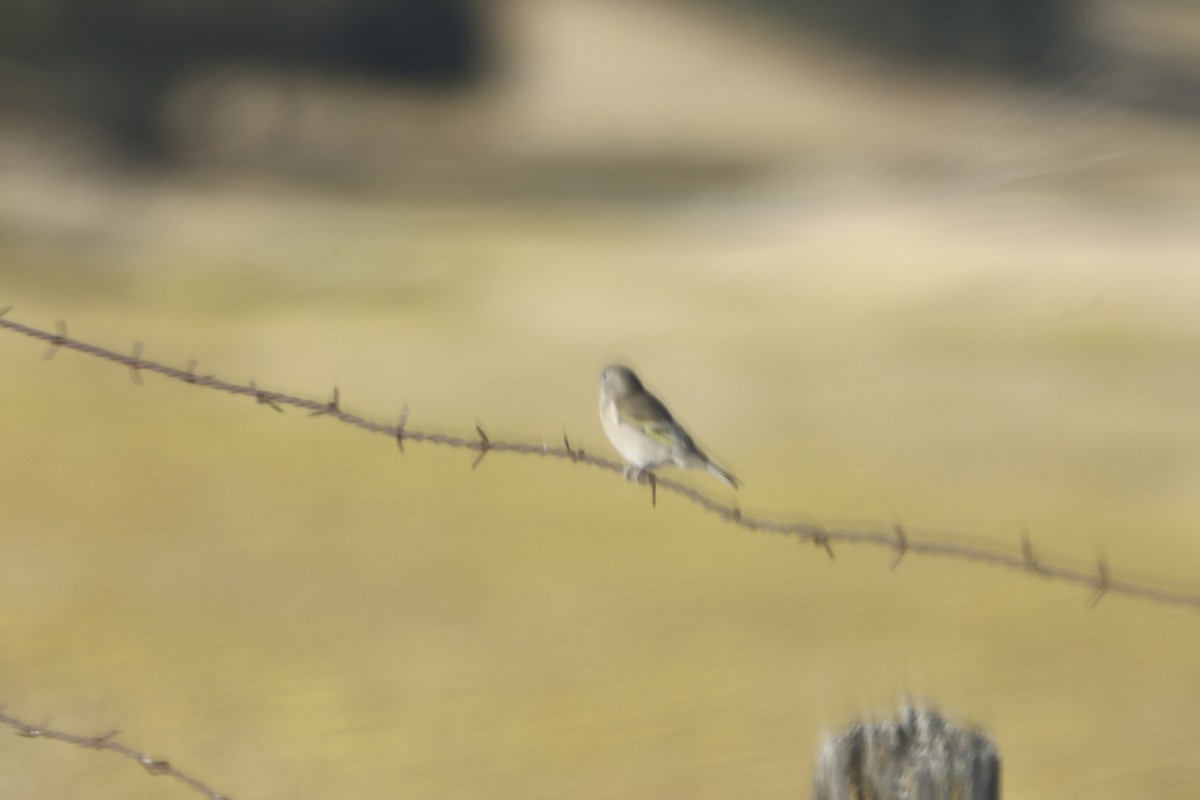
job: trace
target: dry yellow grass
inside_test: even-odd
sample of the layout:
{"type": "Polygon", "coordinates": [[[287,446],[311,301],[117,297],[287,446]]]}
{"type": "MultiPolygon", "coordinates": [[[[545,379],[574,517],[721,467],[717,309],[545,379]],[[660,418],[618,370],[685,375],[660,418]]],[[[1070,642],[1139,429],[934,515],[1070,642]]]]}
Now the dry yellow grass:
{"type": "MultiPolygon", "coordinates": [[[[0,678],[12,710],[90,732],[112,727],[238,796],[655,797],[793,796],[804,788],[821,731],[913,694],[987,725],[1002,747],[1007,791],[1018,797],[1184,797],[1199,777],[1196,615],[1115,598],[1086,613],[1084,593],[970,565],[912,560],[891,574],[885,553],[843,550],[831,565],[820,552],[732,530],[668,499],[651,511],[642,492],[607,475],[496,455],[472,473],[464,455],[415,445],[401,458],[389,442],[153,378],[135,389],[122,370],[67,352],[44,364],[39,345],[3,336],[3,483],[9,545],[0,603],[7,643],[0,678]]],[[[154,194],[155,232],[94,247],[9,248],[5,299],[23,321],[67,317],[75,335],[114,345],[144,338],[151,356],[322,398],[336,380],[347,406],[390,420],[407,398],[416,425],[556,440],[564,428],[590,448],[604,447],[594,413],[594,370],[610,357],[630,357],[712,449],[746,476],[745,506],[839,520],[903,518],[911,524],[1011,538],[1026,523],[1040,546],[1086,558],[1103,548],[1114,566],[1189,579],[1200,560],[1194,492],[1200,443],[1193,420],[1197,336],[1194,227],[1145,214],[1054,209],[1052,221],[992,198],[954,204],[893,198],[871,206],[804,210],[780,201],[628,208],[603,204],[428,207],[239,187],[154,194]]],[[[105,795],[160,797],[165,790],[121,763],[14,739],[3,747],[22,764],[0,780],[12,796],[60,796],[88,787],[105,795]]]]}

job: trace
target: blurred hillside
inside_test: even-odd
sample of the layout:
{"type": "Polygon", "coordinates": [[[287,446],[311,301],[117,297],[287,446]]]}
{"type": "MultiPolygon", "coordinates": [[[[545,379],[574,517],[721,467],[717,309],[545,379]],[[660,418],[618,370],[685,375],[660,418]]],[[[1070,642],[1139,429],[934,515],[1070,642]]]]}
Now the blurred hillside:
{"type": "Polygon", "coordinates": [[[924,138],[936,148],[959,137],[951,116],[991,95],[1001,116],[1044,104],[1042,95],[1192,121],[1200,115],[1200,10],[1166,0],[1137,5],[1071,0],[1032,3],[1027,0],[857,0],[851,3],[763,0],[747,4],[707,0],[642,3],[626,0],[512,0],[483,4],[469,0],[325,0],[163,4],[138,0],[19,0],[0,9],[0,134],[17,161],[46,147],[90,148],[97,140],[140,159],[293,166],[374,174],[389,165],[417,172],[460,164],[460,177],[532,156],[541,161],[591,154],[609,161],[663,161],[692,168],[812,156],[813,147],[878,136],[882,118],[890,136],[924,138]]]}
{"type": "Polygon", "coordinates": [[[161,3],[150,0],[16,0],[0,8],[0,60],[14,73],[5,77],[27,97],[32,96],[109,134],[128,153],[145,158],[162,155],[171,143],[163,119],[167,104],[184,82],[205,71],[227,67],[287,69],[319,73],[344,73],[421,85],[450,85],[469,81],[484,70],[484,24],[476,0],[412,0],[397,3],[380,0],[259,0],[161,3]]]}
{"type": "Polygon", "coordinates": [[[814,26],[894,55],[924,60],[977,65],[991,65],[1020,76],[1049,76],[1067,69],[1088,40],[1086,9],[1084,0],[755,0],[739,3],[725,1],[730,8],[755,8],[781,21],[814,26]]]}

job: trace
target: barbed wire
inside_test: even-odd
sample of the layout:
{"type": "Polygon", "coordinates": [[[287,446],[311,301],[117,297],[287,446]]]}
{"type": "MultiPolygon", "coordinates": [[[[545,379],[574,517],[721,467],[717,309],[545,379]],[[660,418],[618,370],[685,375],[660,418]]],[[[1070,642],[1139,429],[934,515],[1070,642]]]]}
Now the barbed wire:
{"type": "MultiPolygon", "coordinates": [[[[834,527],[806,522],[782,522],[743,513],[740,507],[726,505],[692,487],[647,471],[636,475],[636,481],[649,486],[654,506],[660,490],[685,498],[723,521],[747,530],[792,537],[815,544],[834,559],[833,543],[880,547],[896,553],[891,568],[896,569],[907,554],[945,557],[982,563],[1048,579],[1085,586],[1092,590],[1087,607],[1094,607],[1107,593],[1129,596],[1164,604],[1200,610],[1200,590],[1173,589],[1154,581],[1114,577],[1103,554],[1088,568],[1038,556],[1027,533],[1020,535],[1020,554],[984,544],[912,536],[899,521],[888,530],[834,527]]],[[[51,359],[61,347],[127,366],[135,383],[141,384],[141,372],[150,372],[197,386],[250,398],[281,413],[286,405],[308,411],[310,416],[326,416],[353,427],[392,438],[403,452],[405,441],[422,442],[477,452],[472,470],[492,451],[565,460],[624,475],[625,465],[587,452],[573,445],[564,432],[562,447],[491,439],[480,425],[476,425],[477,438],[427,432],[408,427],[409,410],[405,403],[394,425],[371,420],[341,409],[340,389],[334,387],[330,401],[322,402],[259,388],[253,381],[242,385],[197,373],[194,359],[183,370],[141,357],[143,344],[136,341],[127,355],[68,337],[66,322],[58,320],[55,333],[3,319],[9,308],[0,309],[0,327],[50,344],[43,358],[51,359]]]]}
{"type": "Polygon", "coordinates": [[[98,736],[79,735],[51,728],[47,724],[35,725],[8,714],[0,706],[0,723],[13,728],[18,736],[36,739],[47,739],[65,742],[81,748],[112,752],[139,763],[150,775],[171,777],[211,800],[233,800],[227,795],[221,794],[198,779],[180,770],[167,761],[154,758],[114,740],[120,731],[113,730],[98,736]]]}

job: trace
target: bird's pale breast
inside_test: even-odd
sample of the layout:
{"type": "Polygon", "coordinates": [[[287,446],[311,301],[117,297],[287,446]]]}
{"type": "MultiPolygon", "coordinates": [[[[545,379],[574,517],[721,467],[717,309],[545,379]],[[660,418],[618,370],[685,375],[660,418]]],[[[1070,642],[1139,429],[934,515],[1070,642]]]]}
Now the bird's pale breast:
{"type": "Polygon", "coordinates": [[[615,404],[610,398],[601,405],[601,420],[603,429],[612,444],[624,460],[640,469],[651,468],[673,461],[670,448],[652,439],[640,430],[620,421],[615,404]]]}

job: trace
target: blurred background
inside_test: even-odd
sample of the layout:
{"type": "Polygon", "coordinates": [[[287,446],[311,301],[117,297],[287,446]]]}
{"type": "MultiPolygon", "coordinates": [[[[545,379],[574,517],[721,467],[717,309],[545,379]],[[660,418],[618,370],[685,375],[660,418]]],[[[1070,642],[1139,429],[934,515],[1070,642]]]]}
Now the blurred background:
{"type": "MultiPolygon", "coordinates": [[[[391,423],[407,401],[411,428],[558,443],[610,454],[596,418],[597,371],[613,359],[631,362],[713,455],[747,483],[737,499],[747,511],[841,525],[910,527],[1010,542],[1026,527],[1038,551],[1193,585],[1200,559],[1200,371],[1200,6],[1190,0],[754,0],[208,0],[10,0],[0,8],[0,306],[27,325],[67,319],[72,336],[122,350],[144,340],[148,358],[323,400],[337,383],[345,409],[391,423]]],[[[680,501],[569,464],[493,454],[472,472],[469,454],[375,437],[150,376],[136,388],[123,369],[0,332],[0,489],[7,546],[0,564],[0,699],[11,713],[85,734],[110,731],[237,797],[733,798],[806,797],[823,732],[921,698],[988,729],[1002,753],[1006,797],[1191,798],[1200,779],[1200,622],[1194,613],[1111,596],[1087,612],[1087,592],[973,564],[910,557],[893,573],[889,552],[840,547],[832,564],[822,551],[729,528],[680,501]]],[[[4,797],[188,797],[110,755],[0,736],[4,797]]],[[[690,473],[681,478],[730,501],[725,487],[690,473]]]]}

